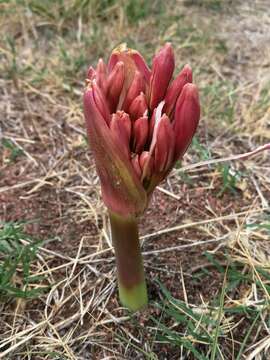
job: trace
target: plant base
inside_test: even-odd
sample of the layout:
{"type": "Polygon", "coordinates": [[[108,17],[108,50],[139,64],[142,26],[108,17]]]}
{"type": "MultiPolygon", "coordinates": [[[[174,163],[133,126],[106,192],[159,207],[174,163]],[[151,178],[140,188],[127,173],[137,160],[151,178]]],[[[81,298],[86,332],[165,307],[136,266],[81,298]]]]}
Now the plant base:
{"type": "Polygon", "coordinates": [[[147,296],[147,292],[142,259],[139,240],[137,220],[132,217],[123,217],[110,212],[109,215],[110,217],[112,240],[115,252],[116,262],[120,302],[131,311],[136,311],[146,306],[148,301],[147,296]]]}
{"type": "Polygon", "coordinates": [[[130,289],[125,289],[120,283],[118,284],[119,290],[119,294],[120,300],[122,305],[126,307],[130,310],[134,312],[147,306],[148,302],[147,290],[145,280],[144,282],[138,285],[137,285],[130,289]]]}

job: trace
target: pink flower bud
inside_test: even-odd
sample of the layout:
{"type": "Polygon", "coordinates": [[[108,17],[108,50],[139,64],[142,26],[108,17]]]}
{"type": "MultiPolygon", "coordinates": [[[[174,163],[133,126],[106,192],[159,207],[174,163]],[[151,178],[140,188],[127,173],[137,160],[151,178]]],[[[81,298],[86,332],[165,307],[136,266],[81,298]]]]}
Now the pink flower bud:
{"type": "Polygon", "coordinates": [[[151,71],[148,66],[141,54],[137,51],[133,50],[131,52],[131,56],[135,63],[138,69],[144,77],[145,80],[148,85],[150,81],[151,71]]]}
{"type": "Polygon", "coordinates": [[[163,114],[158,124],[156,136],[156,142],[154,154],[154,165],[155,173],[159,173],[164,172],[171,166],[173,159],[175,144],[175,137],[173,129],[170,120],[166,114],[163,114]]]}
{"type": "Polygon", "coordinates": [[[142,175],[142,171],[139,163],[139,155],[137,154],[132,158],[131,162],[134,170],[138,178],[140,179],[141,175],[142,175]]]}
{"type": "Polygon", "coordinates": [[[146,101],[146,97],[145,97],[144,93],[141,92],[132,102],[129,108],[128,112],[132,120],[135,120],[141,117],[147,113],[148,109],[146,101]]]}
{"type": "Polygon", "coordinates": [[[123,110],[127,110],[129,107],[131,103],[140,93],[145,91],[145,81],[143,76],[140,72],[136,70],[134,77],[129,89],[128,90],[123,104],[122,107],[123,110]]]}
{"type": "Polygon", "coordinates": [[[150,151],[143,151],[139,158],[139,163],[142,170],[143,176],[143,178],[147,178],[148,179],[152,176],[154,167],[154,162],[152,157],[149,152],[150,151]]]}
{"type": "Polygon", "coordinates": [[[189,83],[184,86],[182,91],[178,99],[176,104],[174,121],[173,125],[176,139],[175,148],[174,160],[176,160],[184,154],[188,147],[196,130],[199,121],[200,115],[200,109],[198,92],[197,87],[193,84],[189,83]]]}
{"type": "Polygon", "coordinates": [[[148,118],[147,116],[143,116],[136,120],[133,126],[133,146],[134,152],[138,154],[142,152],[147,140],[148,136],[148,118]]]}
{"type": "Polygon", "coordinates": [[[108,64],[109,72],[112,72],[118,62],[122,62],[124,65],[124,72],[125,82],[124,87],[126,91],[127,91],[131,84],[133,80],[135,73],[137,69],[136,65],[133,60],[131,56],[132,49],[127,48],[127,44],[123,43],[118,46],[118,47],[114,49],[109,60],[109,66],[108,64]]]}
{"type": "Polygon", "coordinates": [[[133,49],[129,49],[124,42],[114,49],[109,59],[108,68],[110,73],[118,61],[124,62],[127,71],[131,76],[131,82],[136,69],[142,74],[147,84],[149,84],[151,72],[147,64],[141,54],[137,51],[133,49]]]}
{"type": "Polygon", "coordinates": [[[107,92],[108,104],[109,102],[111,112],[112,112],[116,111],[119,100],[120,95],[123,88],[124,80],[124,66],[123,62],[118,62],[113,69],[111,73],[108,78],[107,92]]]}
{"type": "Polygon", "coordinates": [[[107,69],[106,65],[103,61],[102,59],[99,59],[97,66],[96,72],[96,76],[97,84],[103,92],[105,95],[107,91],[107,69]]]}
{"type": "Polygon", "coordinates": [[[150,102],[149,106],[152,111],[159,103],[163,99],[170,81],[173,74],[175,64],[173,50],[170,43],[167,43],[155,56],[153,60],[152,72],[150,80],[150,102]]]}
{"type": "Polygon", "coordinates": [[[189,65],[185,65],[184,67],[177,77],[173,80],[168,89],[166,93],[164,111],[168,116],[173,115],[173,111],[175,107],[176,102],[183,88],[186,83],[192,83],[192,70],[190,66],[189,65]]]}
{"type": "Polygon", "coordinates": [[[131,134],[131,122],[128,114],[127,114],[122,111],[117,111],[117,113],[112,115],[111,123],[110,124],[110,128],[116,143],[118,143],[121,149],[123,149],[124,153],[126,154],[127,158],[130,158],[130,148],[129,146],[131,134]]]}
{"type": "Polygon", "coordinates": [[[137,51],[128,48],[126,44],[122,44],[115,48],[110,56],[108,68],[111,73],[119,61],[124,62],[124,82],[120,98],[119,97],[118,108],[127,111],[130,104],[133,99],[142,91],[148,94],[150,74],[150,71],[146,63],[141,55],[137,51]],[[140,73],[140,77],[136,73],[140,73]]]}
{"type": "Polygon", "coordinates": [[[147,199],[145,191],[140,181],[135,172],[131,163],[127,158],[119,145],[115,141],[113,135],[101,113],[99,108],[96,103],[94,95],[94,87],[89,85],[84,94],[84,112],[89,140],[93,155],[94,155],[97,171],[100,179],[103,199],[107,207],[113,212],[124,216],[140,214],[145,209],[147,199]]]}
{"type": "Polygon", "coordinates": [[[93,80],[92,82],[93,94],[94,100],[96,104],[96,105],[100,112],[102,116],[108,125],[110,122],[110,112],[105,98],[104,95],[100,89],[97,85],[96,80],[93,80]]]}

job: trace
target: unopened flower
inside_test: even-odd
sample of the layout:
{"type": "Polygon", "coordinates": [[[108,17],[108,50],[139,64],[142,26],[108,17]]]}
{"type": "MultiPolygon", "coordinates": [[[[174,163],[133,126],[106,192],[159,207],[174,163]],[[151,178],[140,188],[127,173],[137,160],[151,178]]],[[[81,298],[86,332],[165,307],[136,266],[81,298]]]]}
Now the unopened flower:
{"type": "MultiPolygon", "coordinates": [[[[123,44],[113,50],[107,65],[100,59],[96,68],[89,67],[87,85],[84,95],[84,112],[90,144],[100,179],[103,199],[109,211],[111,221],[113,238],[117,260],[120,295],[122,302],[130,308],[138,308],[140,304],[135,302],[133,306],[127,298],[135,288],[143,292],[144,279],[138,242],[134,224],[146,208],[150,197],[154,189],[168,174],[177,160],[183,156],[191,142],[199,121],[200,113],[200,107],[197,87],[192,82],[192,71],[189,65],[185,66],[179,74],[172,80],[175,64],[174,53],[171,45],[167,43],[153,58],[151,70],[141,55],[137,50],[129,49],[123,44]],[[118,260],[129,251],[133,254],[133,261],[118,260]]],[[[136,290],[133,295],[137,296],[136,290]]]]}

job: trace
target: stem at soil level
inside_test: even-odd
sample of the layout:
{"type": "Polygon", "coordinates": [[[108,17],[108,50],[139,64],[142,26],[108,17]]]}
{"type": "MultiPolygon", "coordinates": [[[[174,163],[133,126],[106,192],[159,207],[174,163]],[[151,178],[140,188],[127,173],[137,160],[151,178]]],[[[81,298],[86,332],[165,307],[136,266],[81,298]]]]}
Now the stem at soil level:
{"type": "Polygon", "coordinates": [[[137,219],[133,217],[123,217],[109,211],[110,222],[111,226],[112,242],[115,250],[116,264],[117,268],[118,286],[120,300],[123,306],[127,307],[130,311],[136,311],[146,306],[148,302],[146,285],[141,252],[138,234],[138,228],[137,219]]]}

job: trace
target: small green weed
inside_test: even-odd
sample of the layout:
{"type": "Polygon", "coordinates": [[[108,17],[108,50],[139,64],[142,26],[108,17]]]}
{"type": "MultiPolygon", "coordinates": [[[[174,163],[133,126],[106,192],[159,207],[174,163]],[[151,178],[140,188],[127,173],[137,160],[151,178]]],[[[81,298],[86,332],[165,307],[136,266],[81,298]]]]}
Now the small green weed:
{"type": "Polygon", "coordinates": [[[151,318],[158,330],[157,337],[157,341],[165,344],[169,344],[177,348],[182,347],[189,353],[193,355],[195,359],[204,360],[209,359],[203,350],[202,350],[197,347],[207,345],[207,347],[212,346],[214,340],[210,328],[216,328],[217,324],[216,320],[209,314],[201,312],[201,313],[195,311],[183,301],[174,298],[166,288],[158,281],[158,284],[164,297],[162,302],[155,305],[161,310],[163,321],[158,320],[151,315],[151,318]],[[175,327],[179,325],[183,332],[175,327]],[[174,326],[168,326],[172,322],[174,326]],[[196,342],[198,346],[194,346],[196,342]]]}
{"type": "Polygon", "coordinates": [[[207,160],[211,159],[211,153],[209,149],[206,146],[199,142],[197,136],[194,136],[192,142],[192,146],[195,150],[199,157],[199,160],[207,160]]]}
{"type": "Polygon", "coordinates": [[[247,269],[246,265],[232,259],[229,253],[222,255],[218,255],[206,252],[205,255],[210,265],[214,269],[223,277],[223,284],[219,294],[208,303],[207,307],[203,306],[202,308],[187,304],[182,300],[174,298],[166,288],[158,281],[157,282],[161,292],[162,300],[154,305],[159,309],[161,314],[159,318],[151,317],[155,327],[157,342],[162,343],[175,349],[175,354],[179,354],[179,349],[185,349],[185,355],[199,360],[220,359],[224,358],[223,351],[224,341],[229,333],[235,332],[239,336],[237,332],[237,325],[231,329],[229,324],[233,325],[242,319],[239,324],[244,320],[246,329],[242,341],[235,345],[235,359],[240,360],[243,353],[249,347],[253,332],[258,330],[260,317],[266,312],[269,307],[269,301],[265,293],[266,288],[270,295],[270,289],[267,285],[270,279],[269,269],[261,268],[255,268],[262,280],[260,281],[254,278],[253,268],[247,269]],[[241,301],[241,289],[252,288],[255,284],[258,288],[258,295],[262,295],[260,301],[241,301]],[[231,302],[235,297],[237,301],[231,302]],[[265,283],[262,287],[262,281],[265,283]]]}
{"type": "Polygon", "coordinates": [[[41,294],[44,290],[40,285],[42,278],[38,276],[31,276],[31,266],[36,257],[37,251],[42,242],[38,241],[35,241],[23,232],[23,223],[10,223],[0,224],[0,298],[12,297],[23,298],[35,297],[41,294]],[[23,240],[27,241],[26,246],[20,241],[23,240]]]}
{"type": "Polygon", "coordinates": [[[8,162],[12,162],[14,161],[20,156],[24,154],[23,150],[17,147],[13,142],[6,138],[3,138],[2,141],[2,145],[8,152],[9,153],[8,158],[8,162]]]}
{"type": "Polygon", "coordinates": [[[264,219],[262,219],[262,222],[258,223],[247,224],[246,227],[249,228],[264,230],[268,233],[270,234],[270,215],[266,215],[264,219]]]}
{"type": "Polygon", "coordinates": [[[223,163],[225,164],[220,164],[218,165],[218,169],[221,174],[223,184],[221,189],[216,196],[220,197],[227,191],[235,195],[237,194],[237,183],[240,179],[242,174],[238,171],[235,171],[229,164],[223,163]]]}
{"type": "MultiPolygon", "coordinates": [[[[236,261],[232,261],[230,254],[225,252],[223,256],[218,258],[217,256],[212,254],[213,253],[206,252],[205,255],[208,260],[213,266],[220,274],[226,274],[227,282],[225,291],[228,293],[233,291],[237,291],[240,287],[241,284],[246,287],[250,286],[255,282],[262,291],[269,288],[265,283],[262,287],[262,283],[254,278],[254,271],[251,267],[248,272],[247,270],[243,271],[244,265],[241,263],[236,261]],[[228,268],[222,264],[228,263],[228,268]]],[[[244,310],[246,314],[252,314],[256,309],[252,306],[248,307],[241,305],[230,308],[224,309],[225,313],[235,313],[240,312],[244,310]]],[[[266,280],[267,284],[270,279],[270,268],[266,269],[261,267],[257,267],[256,270],[260,275],[263,281],[266,280]]],[[[267,305],[270,301],[262,301],[261,305],[267,305]]]]}

